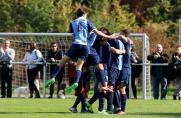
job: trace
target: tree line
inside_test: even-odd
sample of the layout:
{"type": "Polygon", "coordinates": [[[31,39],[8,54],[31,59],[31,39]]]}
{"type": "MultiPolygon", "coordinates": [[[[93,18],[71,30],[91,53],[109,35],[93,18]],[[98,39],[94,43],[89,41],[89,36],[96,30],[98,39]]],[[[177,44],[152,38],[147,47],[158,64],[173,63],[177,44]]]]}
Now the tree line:
{"type": "Polygon", "coordinates": [[[70,21],[75,18],[75,13],[76,9],[82,5],[88,9],[89,13],[88,18],[94,23],[97,28],[103,27],[107,27],[111,32],[116,32],[122,29],[126,28],[133,32],[145,32],[151,37],[153,45],[155,41],[164,42],[167,46],[173,45],[177,42],[178,38],[178,21],[181,16],[181,0],[1,0],[0,5],[0,32],[67,32],[69,25],[70,21]],[[159,33],[160,37],[155,37],[156,33],[159,33]]]}

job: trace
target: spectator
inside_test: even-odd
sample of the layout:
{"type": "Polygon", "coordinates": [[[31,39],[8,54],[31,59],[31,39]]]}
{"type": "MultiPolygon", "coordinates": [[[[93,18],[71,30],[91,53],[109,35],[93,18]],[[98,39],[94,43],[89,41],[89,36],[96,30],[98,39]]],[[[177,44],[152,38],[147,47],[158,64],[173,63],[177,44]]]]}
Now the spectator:
{"type": "MultiPolygon", "coordinates": [[[[142,66],[140,65],[131,65],[131,86],[134,98],[135,99],[137,99],[137,88],[135,83],[135,79],[139,77],[142,71],[142,66]]],[[[135,52],[134,47],[132,47],[131,52],[131,58],[130,56],[131,60],[131,63],[136,64],[142,63],[142,62],[137,53],[135,52]]],[[[126,88],[127,97],[129,98],[129,85],[128,87],[129,83],[126,88]]]]}
{"type": "MultiPolygon", "coordinates": [[[[51,44],[51,48],[52,49],[48,50],[48,54],[47,61],[51,63],[50,70],[50,75],[51,75],[56,66],[56,63],[58,63],[62,57],[62,51],[58,49],[58,44],[54,42],[52,43],[51,44]]],[[[58,80],[57,87],[57,97],[60,98],[65,98],[64,94],[65,93],[60,89],[62,89],[61,87],[63,86],[61,86],[64,70],[63,68],[56,77],[57,82],[58,80]],[[61,93],[61,97],[59,94],[61,92],[62,92],[64,93],[61,93]]],[[[50,85],[50,96],[47,98],[53,98],[54,88],[54,83],[50,85]]]]}
{"type": "Polygon", "coordinates": [[[37,48],[37,46],[35,42],[31,43],[29,47],[29,51],[27,52],[26,53],[23,60],[24,62],[28,62],[30,64],[26,66],[27,70],[28,79],[30,94],[30,98],[34,98],[33,97],[34,90],[36,94],[35,93],[35,98],[40,98],[39,90],[38,89],[36,85],[35,84],[35,80],[38,73],[38,68],[36,64],[34,63],[41,62],[43,57],[42,58],[42,54],[37,48]]]}
{"type": "Polygon", "coordinates": [[[178,47],[177,47],[176,51],[172,56],[172,63],[174,66],[174,71],[177,71],[175,72],[176,76],[175,74],[176,78],[176,90],[174,92],[173,96],[173,100],[176,100],[177,99],[177,95],[180,100],[181,98],[180,94],[181,88],[181,72],[180,74],[181,68],[181,46],[180,46],[178,47]]]}
{"type": "Polygon", "coordinates": [[[7,98],[11,98],[12,96],[12,66],[11,62],[14,60],[15,56],[15,50],[11,48],[10,47],[10,42],[9,40],[5,40],[3,43],[3,45],[0,50],[0,58],[1,74],[1,94],[2,96],[0,97],[5,98],[6,94],[6,90],[4,89],[6,89],[5,85],[7,82],[7,98]]]}
{"type": "MultiPolygon", "coordinates": [[[[167,67],[165,66],[153,66],[152,69],[153,85],[153,95],[154,99],[159,99],[159,84],[161,84],[161,95],[160,99],[166,99],[167,89],[167,67]]],[[[159,64],[164,63],[168,63],[169,58],[167,54],[163,52],[163,48],[161,44],[157,44],[156,47],[155,52],[154,52],[151,54],[147,56],[147,59],[153,63],[157,63],[159,64]]]]}

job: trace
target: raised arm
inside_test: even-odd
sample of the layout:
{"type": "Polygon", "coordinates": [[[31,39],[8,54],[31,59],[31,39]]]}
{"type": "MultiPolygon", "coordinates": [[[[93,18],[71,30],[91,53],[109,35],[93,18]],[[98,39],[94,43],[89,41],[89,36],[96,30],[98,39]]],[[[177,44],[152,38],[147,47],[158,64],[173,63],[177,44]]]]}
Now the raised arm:
{"type": "Polygon", "coordinates": [[[114,39],[118,38],[118,36],[112,35],[107,35],[100,31],[96,29],[92,30],[98,35],[103,37],[107,39],[114,39]]]}

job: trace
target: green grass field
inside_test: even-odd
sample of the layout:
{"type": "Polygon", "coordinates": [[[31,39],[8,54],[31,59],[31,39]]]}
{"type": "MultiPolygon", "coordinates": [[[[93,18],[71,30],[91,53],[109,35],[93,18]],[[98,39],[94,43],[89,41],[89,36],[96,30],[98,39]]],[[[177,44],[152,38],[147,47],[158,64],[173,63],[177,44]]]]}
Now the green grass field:
{"type": "MultiPolygon", "coordinates": [[[[97,111],[97,102],[93,105],[95,113],[94,114],[84,113],[85,114],[77,113],[70,113],[68,109],[73,104],[74,100],[75,99],[21,99],[14,98],[10,99],[0,99],[0,118],[84,118],[97,118],[102,117],[107,118],[120,117],[114,114],[108,115],[101,115],[96,113],[97,111]]],[[[134,100],[132,99],[127,101],[127,114],[124,116],[120,116],[126,118],[181,118],[181,101],[177,100],[178,101],[168,100],[140,100],[142,99],[134,100]]],[[[80,112],[80,107],[79,110],[80,112]]]]}

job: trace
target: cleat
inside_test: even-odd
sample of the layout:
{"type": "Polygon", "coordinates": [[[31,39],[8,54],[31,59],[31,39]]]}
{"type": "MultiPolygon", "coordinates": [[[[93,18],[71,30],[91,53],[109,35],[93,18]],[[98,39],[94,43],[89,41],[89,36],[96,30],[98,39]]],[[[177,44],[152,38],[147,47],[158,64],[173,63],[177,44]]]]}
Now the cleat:
{"type": "Polygon", "coordinates": [[[104,110],[102,111],[98,111],[98,114],[104,115],[108,115],[108,113],[104,110]]]}
{"type": "Polygon", "coordinates": [[[45,88],[49,88],[50,86],[51,85],[56,82],[55,81],[54,79],[49,79],[46,83],[45,88]]]}
{"type": "Polygon", "coordinates": [[[87,113],[87,110],[86,109],[82,109],[80,113],[87,113]]]}
{"type": "Polygon", "coordinates": [[[111,111],[105,111],[109,114],[113,114],[113,112],[111,111]]]}
{"type": "Polygon", "coordinates": [[[77,113],[78,112],[76,108],[72,107],[68,109],[73,113],[77,113]]]}
{"type": "Polygon", "coordinates": [[[93,113],[92,104],[91,104],[87,102],[86,104],[87,110],[87,112],[93,113]]]}
{"type": "Polygon", "coordinates": [[[66,93],[69,94],[76,88],[78,87],[78,83],[75,83],[73,84],[69,87],[66,89],[66,93]]]}

